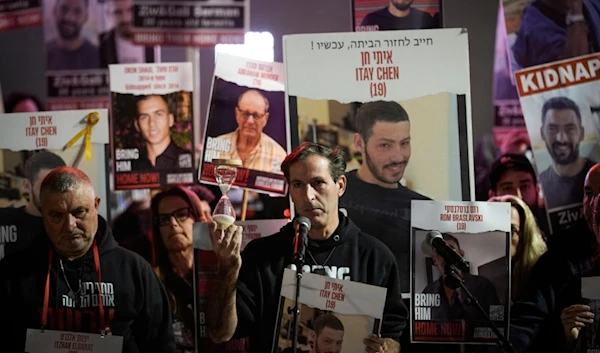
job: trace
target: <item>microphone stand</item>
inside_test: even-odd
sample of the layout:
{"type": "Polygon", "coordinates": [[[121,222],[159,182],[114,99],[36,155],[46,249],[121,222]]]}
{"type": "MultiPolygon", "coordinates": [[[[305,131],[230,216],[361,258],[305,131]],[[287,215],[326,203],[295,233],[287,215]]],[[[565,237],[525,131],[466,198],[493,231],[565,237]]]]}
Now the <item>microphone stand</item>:
{"type": "Polygon", "coordinates": [[[295,254],[294,259],[294,263],[296,267],[296,276],[295,299],[294,308],[288,308],[288,313],[293,313],[293,323],[292,352],[297,353],[298,336],[299,326],[299,320],[300,308],[298,299],[299,299],[301,285],[302,273],[302,268],[305,262],[304,255],[300,251],[295,254]]]}
{"type": "Polygon", "coordinates": [[[467,288],[464,280],[456,271],[454,266],[446,264],[445,271],[447,275],[444,284],[453,289],[461,287],[470,300],[470,304],[474,304],[483,316],[490,327],[499,339],[498,345],[503,349],[509,353],[516,353],[516,351],[510,342],[500,331],[494,323],[476,298],[467,288]]]}

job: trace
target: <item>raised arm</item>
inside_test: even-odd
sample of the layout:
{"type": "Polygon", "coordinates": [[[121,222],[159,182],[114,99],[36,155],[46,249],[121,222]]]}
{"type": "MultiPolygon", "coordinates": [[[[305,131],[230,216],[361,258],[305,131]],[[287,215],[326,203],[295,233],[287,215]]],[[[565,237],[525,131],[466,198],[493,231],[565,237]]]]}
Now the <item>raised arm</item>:
{"type": "Polygon", "coordinates": [[[234,225],[229,226],[225,231],[217,229],[217,225],[213,222],[210,231],[213,249],[219,261],[219,276],[215,287],[208,301],[207,316],[208,337],[215,343],[223,343],[229,341],[233,336],[237,327],[238,319],[236,308],[236,287],[239,273],[241,266],[241,258],[240,251],[242,235],[242,227],[234,225]]]}

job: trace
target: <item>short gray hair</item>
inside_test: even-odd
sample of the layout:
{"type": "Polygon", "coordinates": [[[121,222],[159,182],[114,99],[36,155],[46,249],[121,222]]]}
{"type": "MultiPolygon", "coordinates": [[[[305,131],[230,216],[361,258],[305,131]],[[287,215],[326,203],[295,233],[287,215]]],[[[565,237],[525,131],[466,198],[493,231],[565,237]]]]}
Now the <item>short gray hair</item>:
{"type": "Polygon", "coordinates": [[[43,195],[48,192],[62,193],[75,190],[84,187],[88,187],[93,190],[92,184],[88,176],[83,172],[77,168],[65,166],[66,167],[60,167],[53,170],[46,176],[42,182],[40,190],[40,200],[43,199],[43,195]]]}

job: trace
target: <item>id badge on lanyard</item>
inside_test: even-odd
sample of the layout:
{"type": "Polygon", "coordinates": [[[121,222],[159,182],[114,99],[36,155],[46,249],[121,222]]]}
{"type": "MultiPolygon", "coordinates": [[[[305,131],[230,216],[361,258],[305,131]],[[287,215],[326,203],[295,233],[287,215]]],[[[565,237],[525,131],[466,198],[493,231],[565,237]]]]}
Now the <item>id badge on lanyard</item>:
{"type": "Polygon", "coordinates": [[[100,295],[99,306],[100,323],[102,328],[100,334],[49,330],[45,329],[48,317],[51,267],[52,264],[53,252],[51,248],[48,257],[48,272],[46,282],[44,300],[41,321],[41,329],[33,329],[31,328],[27,330],[25,351],[29,353],[51,353],[86,352],[121,352],[123,347],[123,337],[111,335],[109,324],[105,323],[104,307],[103,306],[101,282],[101,271],[97,244],[95,239],[93,245],[94,260],[98,279],[97,280],[98,290],[100,295]]]}

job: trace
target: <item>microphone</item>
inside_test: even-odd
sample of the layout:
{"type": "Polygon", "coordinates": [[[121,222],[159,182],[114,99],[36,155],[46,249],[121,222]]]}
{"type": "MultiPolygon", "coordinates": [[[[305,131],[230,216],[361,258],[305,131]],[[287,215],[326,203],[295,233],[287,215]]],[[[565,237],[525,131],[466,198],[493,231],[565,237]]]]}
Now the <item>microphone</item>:
{"type": "Polygon", "coordinates": [[[294,257],[294,262],[300,263],[301,266],[304,262],[305,254],[308,242],[308,236],[307,234],[311,227],[311,223],[309,219],[302,216],[295,219],[293,223],[294,227],[296,230],[296,241],[294,257]]]}
{"type": "Polygon", "coordinates": [[[426,236],[426,243],[440,255],[444,260],[447,266],[454,266],[459,270],[463,272],[468,272],[469,268],[469,265],[464,259],[461,255],[444,240],[442,234],[438,231],[429,231],[426,236]]]}

